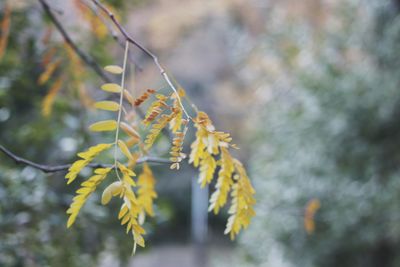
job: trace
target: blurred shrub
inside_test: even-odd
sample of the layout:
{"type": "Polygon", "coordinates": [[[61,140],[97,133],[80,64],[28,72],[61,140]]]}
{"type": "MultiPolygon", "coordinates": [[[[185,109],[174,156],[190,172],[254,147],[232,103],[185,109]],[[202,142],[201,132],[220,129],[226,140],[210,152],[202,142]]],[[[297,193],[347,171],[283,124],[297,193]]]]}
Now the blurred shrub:
{"type": "Polygon", "coordinates": [[[400,194],[400,61],[400,17],[397,9],[388,1],[349,1],[320,1],[330,8],[327,20],[314,26],[305,18],[286,20],[282,13],[271,11],[269,34],[264,43],[265,59],[271,59],[271,54],[281,68],[282,76],[269,79],[265,86],[267,102],[258,110],[262,115],[258,119],[264,127],[256,132],[254,145],[256,149],[252,162],[252,174],[258,194],[257,216],[242,241],[247,253],[247,261],[257,266],[400,266],[400,230],[399,222],[400,194]],[[308,201],[314,198],[319,199],[321,206],[315,217],[316,228],[313,234],[307,234],[303,224],[305,207],[308,201]]]}

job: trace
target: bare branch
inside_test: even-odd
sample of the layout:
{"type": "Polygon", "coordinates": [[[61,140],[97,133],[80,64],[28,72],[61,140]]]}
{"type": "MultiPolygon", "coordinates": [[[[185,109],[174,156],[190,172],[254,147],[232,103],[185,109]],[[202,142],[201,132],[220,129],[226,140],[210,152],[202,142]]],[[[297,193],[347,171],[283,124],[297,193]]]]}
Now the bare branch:
{"type": "MultiPolygon", "coordinates": [[[[4,147],[5,146],[0,145],[0,151],[10,158],[15,161],[16,164],[21,164],[29,166],[42,171],[46,173],[50,173],[67,170],[71,167],[72,164],[56,165],[47,165],[36,163],[16,155],[4,147]]],[[[141,164],[145,162],[159,164],[171,164],[170,160],[162,158],[156,157],[145,156],[138,159],[136,164],[141,164]]],[[[110,167],[113,165],[106,164],[94,163],[90,163],[87,167],[96,168],[106,167],[110,167]]]]}

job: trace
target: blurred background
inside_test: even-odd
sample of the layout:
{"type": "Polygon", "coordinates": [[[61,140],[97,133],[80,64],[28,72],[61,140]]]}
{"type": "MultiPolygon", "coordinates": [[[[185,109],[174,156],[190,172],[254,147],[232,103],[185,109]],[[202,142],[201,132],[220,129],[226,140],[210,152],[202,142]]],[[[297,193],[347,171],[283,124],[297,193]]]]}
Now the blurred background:
{"type": "MultiPolygon", "coordinates": [[[[218,129],[230,132],[241,149],[235,153],[245,164],[257,192],[256,215],[248,229],[233,243],[223,233],[227,214],[207,215],[207,189],[199,190],[195,184],[196,172],[185,163],[181,172],[172,172],[165,166],[154,166],[158,194],[156,216],[145,225],[147,246],[131,257],[132,243],[115,218],[115,208],[100,205],[98,193],[89,199],[72,229],[66,230],[66,210],[78,185],[66,186],[63,172],[48,174],[24,165],[18,165],[0,153],[0,266],[130,266],[134,267],[211,266],[260,266],[271,267],[354,266],[373,267],[400,266],[400,35],[400,0],[132,0],[104,0],[134,37],[159,56],[160,61],[183,87],[196,105],[209,114],[218,129]]],[[[109,137],[87,132],[87,125],[101,115],[91,108],[93,101],[105,98],[98,88],[104,81],[69,49],[38,0],[0,1],[0,144],[22,157],[49,165],[67,164],[74,161],[76,153],[109,137]]],[[[88,0],[48,1],[50,10],[82,51],[102,66],[122,62],[123,50],[113,37],[114,27],[88,0]]],[[[140,93],[148,88],[166,88],[151,59],[134,48],[131,54],[131,73],[128,84],[140,93]]],[[[154,154],[168,155],[168,141],[161,139],[154,154]]],[[[194,138],[191,130],[185,150],[194,138]]]]}

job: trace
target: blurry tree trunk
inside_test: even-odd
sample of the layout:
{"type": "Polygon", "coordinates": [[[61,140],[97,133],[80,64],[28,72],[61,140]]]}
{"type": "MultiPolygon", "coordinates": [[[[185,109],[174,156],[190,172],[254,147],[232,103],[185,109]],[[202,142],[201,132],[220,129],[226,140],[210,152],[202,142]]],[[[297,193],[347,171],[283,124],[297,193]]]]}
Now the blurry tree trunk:
{"type": "Polygon", "coordinates": [[[207,252],[206,247],[208,228],[208,186],[204,188],[200,188],[195,177],[192,179],[191,212],[191,232],[192,238],[194,245],[194,259],[193,257],[195,267],[203,267],[207,266],[207,252]]]}

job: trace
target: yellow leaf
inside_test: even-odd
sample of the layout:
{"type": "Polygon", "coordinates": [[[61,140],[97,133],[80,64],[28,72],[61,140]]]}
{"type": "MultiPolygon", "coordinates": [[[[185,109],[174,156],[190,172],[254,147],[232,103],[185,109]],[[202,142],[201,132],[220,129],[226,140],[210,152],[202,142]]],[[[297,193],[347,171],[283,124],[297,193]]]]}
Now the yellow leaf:
{"type": "Polygon", "coordinates": [[[69,209],[67,210],[67,214],[69,214],[69,218],[67,224],[67,229],[74,223],[79,212],[82,207],[92,192],[96,191],[96,188],[106,177],[111,168],[99,168],[95,170],[96,176],[95,174],[86,181],[81,184],[81,188],[77,190],[77,195],[74,197],[69,209]]]}
{"type": "Polygon", "coordinates": [[[121,218],[122,218],[128,213],[129,209],[127,205],[125,204],[124,203],[121,207],[120,211],[118,215],[118,219],[121,220],[121,218]]]}
{"type": "Polygon", "coordinates": [[[185,126],[184,130],[181,132],[176,132],[174,137],[173,139],[172,146],[170,154],[171,155],[170,159],[173,163],[171,164],[170,169],[175,169],[179,170],[180,166],[180,162],[186,157],[186,154],[182,153],[184,139],[188,128],[185,126]]]}
{"type": "Polygon", "coordinates": [[[127,146],[122,140],[118,140],[118,146],[120,147],[121,151],[129,160],[133,160],[133,157],[127,146]]]}
{"type": "Polygon", "coordinates": [[[112,197],[118,195],[122,192],[123,188],[123,185],[121,181],[118,181],[111,184],[107,187],[105,189],[103,192],[101,200],[102,205],[105,205],[109,203],[112,197]]]}
{"type": "Polygon", "coordinates": [[[90,26],[91,29],[96,36],[100,39],[106,38],[108,30],[106,25],[104,25],[104,23],[101,18],[96,15],[98,14],[93,13],[87,6],[78,0],[74,0],[76,1],[73,1],[76,7],[81,14],[82,16],[90,26]]]}
{"type": "Polygon", "coordinates": [[[123,70],[120,66],[114,65],[109,65],[103,68],[108,72],[115,74],[120,74],[124,71],[123,70]]]}
{"type": "Polygon", "coordinates": [[[145,142],[146,146],[146,150],[150,149],[153,144],[158,136],[161,132],[176,115],[175,111],[169,114],[170,115],[162,114],[161,116],[157,121],[156,123],[152,125],[152,129],[150,129],[150,133],[146,136],[145,142]]]}
{"type": "MultiPolygon", "coordinates": [[[[69,184],[75,180],[79,172],[88,164],[100,153],[109,148],[113,145],[111,144],[98,144],[98,145],[90,147],[89,149],[85,151],[78,154],[78,156],[83,159],[75,161],[69,169],[69,171],[65,177],[68,181],[67,180],[67,184],[69,184]]],[[[109,170],[100,168],[95,170],[96,175],[97,174],[103,174],[109,170]],[[103,173],[99,172],[103,171],[103,173]]]]}
{"type": "Polygon", "coordinates": [[[198,181],[201,185],[202,188],[208,184],[211,183],[217,165],[215,160],[210,153],[205,153],[203,157],[200,162],[200,166],[199,168],[200,172],[198,181]]]}
{"type": "Polygon", "coordinates": [[[128,135],[132,137],[134,137],[138,139],[140,138],[140,136],[137,131],[133,129],[130,125],[124,122],[121,122],[121,126],[120,124],[122,130],[128,135]]]}
{"type": "Polygon", "coordinates": [[[112,131],[116,129],[117,127],[117,122],[114,120],[107,120],[103,121],[100,121],[93,124],[89,126],[89,129],[92,131],[96,131],[94,132],[101,131],[112,131]]]}
{"type": "Polygon", "coordinates": [[[59,59],[52,62],[47,65],[46,66],[44,72],[39,76],[38,83],[40,85],[44,84],[49,80],[51,76],[57,68],[61,62],[61,60],[59,59]]]}
{"type": "Polygon", "coordinates": [[[134,236],[135,244],[136,242],[139,246],[144,247],[145,247],[145,245],[144,238],[140,235],[136,235],[134,236]]]}
{"type": "Polygon", "coordinates": [[[118,111],[120,107],[121,106],[117,103],[113,101],[98,101],[100,102],[96,102],[94,106],[95,106],[95,108],[104,110],[113,111],[118,111]]]}
{"type": "Polygon", "coordinates": [[[240,231],[243,227],[243,229],[247,228],[250,223],[251,218],[255,216],[255,212],[253,207],[256,202],[254,197],[255,191],[251,184],[249,179],[243,166],[237,159],[233,159],[233,162],[236,174],[233,177],[234,182],[231,193],[232,202],[228,212],[230,214],[224,234],[230,234],[230,238],[233,240],[240,231]]]}
{"type": "Polygon", "coordinates": [[[53,47],[49,49],[43,54],[41,61],[41,64],[44,66],[48,65],[50,63],[57,51],[58,50],[54,47],[53,47]]]}
{"type": "Polygon", "coordinates": [[[142,211],[145,211],[148,215],[153,216],[154,216],[153,205],[154,199],[158,198],[157,197],[157,193],[155,191],[155,187],[156,181],[151,170],[146,162],[143,166],[143,172],[139,175],[138,180],[139,189],[138,190],[138,200],[139,204],[142,209],[142,211]]]}
{"type": "Polygon", "coordinates": [[[135,102],[135,100],[133,96],[132,96],[128,90],[124,89],[124,96],[129,103],[133,106],[135,102]]]}
{"type": "MultiPolygon", "coordinates": [[[[123,178],[122,179],[126,186],[136,186],[136,184],[132,178],[134,176],[136,176],[136,174],[130,169],[124,165],[120,163],[118,163],[118,167],[122,173],[123,174],[123,178]]],[[[129,195],[134,198],[135,198],[134,194],[129,195]]]]}
{"type": "Polygon", "coordinates": [[[101,89],[108,92],[116,93],[120,93],[122,91],[122,87],[120,85],[113,83],[106,83],[101,86],[101,89]]]}
{"type": "Polygon", "coordinates": [[[316,213],[319,209],[321,205],[320,201],[319,200],[314,198],[309,201],[306,206],[304,216],[304,227],[306,231],[308,234],[312,234],[315,230],[315,220],[314,218],[316,213]]]}
{"type": "Polygon", "coordinates": [[[42,104],[42,116],[43,114],[46,118],[47,117],[51,114],[52,108],[54,101],[55,97],[61,88],[62,87],[64,78],[62,77],[60,77],[54,82],[46,96],[44,98],[42,104]]]}
{"type": "Polygon", "coordinates": [[[133,137],[132,137],[127,140],[126,141],[126,145],[129,147],[131,147],[139,142],[139,138],[133,137]]]}
{"type": "Polygon", "coordinates": [[[209,211],[213,210],[215,214],[218,214],[220,210],[226,203],[228,196],[230,190],[233,183],[233,181],[231,177],[234,172],[234,166],[233,159],[226,148],[221,148],[222,153],[220,163],[221,161],[221,167],[218,174],[218,179],[216,185],[216,189],[213,193],[210,198],[210,204],[209,211]]]}

